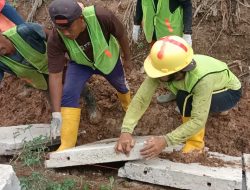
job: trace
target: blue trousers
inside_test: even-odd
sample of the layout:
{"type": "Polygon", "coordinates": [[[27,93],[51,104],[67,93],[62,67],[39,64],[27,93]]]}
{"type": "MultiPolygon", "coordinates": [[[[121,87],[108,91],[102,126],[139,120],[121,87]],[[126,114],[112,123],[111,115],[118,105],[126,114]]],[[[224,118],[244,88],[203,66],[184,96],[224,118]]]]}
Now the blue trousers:
{"type": "MultiPolygon", "coordinates": [[[[241,89],[237,90],[229,90],[231,89],[217,93],[214,93],[212,96],[211,104],[210,109],[210,113],[217,113],[225,111],[230,109],[235,106],[240,99],[241,97],[241,89]]],[[[185,108],[183,117],[189,117],[191,116],[192,104],[193,97],[188,95],[190,94],[189,93],[185,91],[179,90],[176,97],[176,102],[179,109],[182,114],[185,108]],[[185,103],[186,100],[186,105],[184,105],[185,103]]]]}
{"type": "Polygon", "coordinates": [[[1,12],[2,14],[10,20],[17,25],[21,24],[25,22],[24,20],[16,10],[15,8],[10,5],[11,4],[6,3],[1,12]]]}
{"type": "Polygon", "coordinates": [[[129,90],[126,80],[122,64],[120,59],[118,59],[118,60],[115,67],[111,73],[107,75],[104,74],[98,70],[94,70],[91,68],[87,66],[75,63],[74,61],[70,61],[66,72],[65,83],[64,82],[62,101],[61,106],[64,107],[79,107],[79,102],[81,94],[82,91],[85,85],[88,80],[93,74],[97,74],[103,76],[119,93],[126,94],[129,90]]]}

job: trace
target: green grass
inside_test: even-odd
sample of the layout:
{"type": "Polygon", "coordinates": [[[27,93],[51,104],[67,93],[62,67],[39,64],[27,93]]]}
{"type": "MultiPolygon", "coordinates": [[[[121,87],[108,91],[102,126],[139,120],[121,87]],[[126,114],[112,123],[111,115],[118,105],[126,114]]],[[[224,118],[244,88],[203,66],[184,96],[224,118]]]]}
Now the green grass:
{"type": "MultiPolygon", "coordinates": [[[[83,183],[79,183],[80,180],[69,179],[64,177],[60,177],[60,182],[51,179],[51,175],[49,178],[46,174],[46,170],[40,170],[42,172],[34,171],[39,168],[43,168],[43,164],[46,156],[46,151],[48,150],[47,146],[50,141],[49,137],[43,136],[42,135],[34,138],[30,141],[26,141],[26,139],[23,139],[23,147],[22,149],[15,158],[14,162],[20,161],[23,166],[28,168],[31,172],[31,176],[19,177],[21,188],[23,190],[77,190],[75,189],[84,190],[88,190],[92,189],[88,182],[83,183]],[[81,185],[77,187],[77,184],[81,184],[81,185]]],[[[115,180],[113,176],[110,176],[108,184],[99,184],[97,189],[102,190],[110,190],[114,189],[115,180]]],[[[28,127],[17,132],[13,135],[15,140],[21,133],[21,132],[25,132],[30,131],[31,125],[28,126],[28,127]]],[[[31,131],[30,134],[32,136],[31,131]]],[[[54,175],[56,176],[56,172],[54,175]]]]}
{"type": "Polygon", "coordinates": [[[28,177],[21,177],[20,180],[21,189],[24,190],[74,190],[76,186],[76,182],[72,179],[64,179],[63,183],[62,181],[61,183],[50,180],[39,172],[32,172],[32,174],[28,177]]]}

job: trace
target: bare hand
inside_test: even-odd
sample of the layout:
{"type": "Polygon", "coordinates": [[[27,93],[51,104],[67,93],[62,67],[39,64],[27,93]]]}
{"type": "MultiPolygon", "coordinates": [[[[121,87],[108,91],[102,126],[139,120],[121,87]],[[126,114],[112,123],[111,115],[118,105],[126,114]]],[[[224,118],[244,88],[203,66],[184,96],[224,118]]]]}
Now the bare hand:
{"type": "Polygon", "coordinates": [[[131,150],[134,146],[135,145],[135,141],[130,133],[121,133],[120,137],[117,142],[115,147],[115,151],[118,153],[121,152],[127,155],[128,156],[131,150]]]}
{"type": "Polygon", "coordinates": [[[155,137],[150,137],[145,143],[145,144],[144,148],[140,150],[141,154],[144,158],[148,160],[153,158],[159,155],[162,151],[167,145],[165,138],[162,136],[153,136],[155,137]]]}

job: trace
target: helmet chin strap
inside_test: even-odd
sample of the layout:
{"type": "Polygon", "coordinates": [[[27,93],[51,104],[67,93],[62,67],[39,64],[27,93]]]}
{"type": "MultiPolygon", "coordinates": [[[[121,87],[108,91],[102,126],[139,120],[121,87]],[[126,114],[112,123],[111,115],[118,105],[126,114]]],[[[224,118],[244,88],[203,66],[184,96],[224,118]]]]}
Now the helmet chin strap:
{"type": "Polygon", "coordinates": [[[190,71],[194,69],[195,69],[196,65],[196,62],[193,58],[192,61],[189,63],[191,64],[188,64],[184,69],[180,70],[184,72],[190,71]]]}

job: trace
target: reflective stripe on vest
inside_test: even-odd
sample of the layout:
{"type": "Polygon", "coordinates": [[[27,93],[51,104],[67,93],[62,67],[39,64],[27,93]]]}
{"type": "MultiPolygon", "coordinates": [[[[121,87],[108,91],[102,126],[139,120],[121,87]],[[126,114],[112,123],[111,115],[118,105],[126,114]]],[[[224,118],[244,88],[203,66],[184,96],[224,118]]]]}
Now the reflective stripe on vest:
{"type": "Polygon", "coordinates": [[[183,32],[183,10],[180,6],[173,12],[175,13],[171,13],[169,9],[169,0],[159,0],[155,10],[154,0],[142,0],[143,20],[143,29],[145,34],[146,40],[147,40],[149,44],[152,40],[153,34],[155,29],[157,40],[165,36],[172,35],[182,36],[183,32]]]}
{"type": "Polygon", "coordinates": [[[85,65],[90,67],[94,69],[96,68],[105,74],[107,74],[111,73],[115,66],[119,56],[119,46],[117,41],[114,36],[110,35],[109,43],[107,43],[98,20],[96,16],[94,6],[89,6],[91,7],[85,7],[83,10],[83,14],[84,20],[87,26],[87,28],[93,48],[94,63],[89,60],[86,55],[82,50],[81,48],[75,40],[72,40],[66,37],[59,31],[59,33],[69,53],[70,59],[76,62],[76,63],[85,65]]]}
{"type": "MultiPolygon", "coordinates": [[[[184,83],[185,85],[183,90],[187,91],[188,93],[192,93],[192,91],[201,79],[208,75],[215,73],[226,72],[227,72],[229,76],[229,72],[227,64],[221,61],[208,56],[202,55],[194,55],[193,59],[195,60],[196,64],[196,68],[186,73],[185,78],[185,82],[184,83]]],[[[177,94],[178,89],[175,87],[177,82],[179,81],[174,81],[166,83],[167,87],[175,94],[177,94]]]]}

